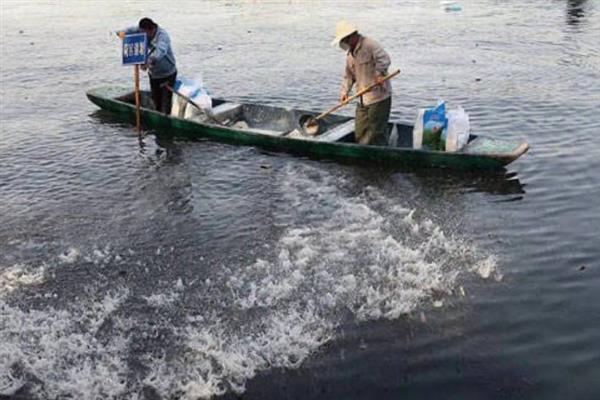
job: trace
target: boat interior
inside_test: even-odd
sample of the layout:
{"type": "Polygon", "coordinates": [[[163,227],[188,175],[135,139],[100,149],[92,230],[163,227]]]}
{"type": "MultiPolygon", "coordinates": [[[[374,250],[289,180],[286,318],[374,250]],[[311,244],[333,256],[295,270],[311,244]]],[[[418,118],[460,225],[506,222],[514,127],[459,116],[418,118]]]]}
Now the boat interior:
{"type": "MultiPolygon", "coordinates": [[[[308,117],[315,117],[319,114],[314,112],[262,105],[233,103],[215,99],[213,105],[211,116],[222,124],[239,130],[275,136],[285,136],[325,142],[354,142],[354,131],[355,123],[354,118],[337,115],[330,115],[324,118],[319,125],[318,134],[311,136],[306,133],[301,123],[302,119],[308,117]]],[[[388,127],[388,137],[394,137],[396,146],[400,145],[406,147],[412,147],[412,126],[390,123],[388,127]]],[[[206,116],[198,115],[202,122],[211,122],[206,116]]]]}
{"type": "MultiPolygon", "coordinates": [[[[174,107],[175,112],[170,116],[192,120],[199,123],[223,126],[242,131],[273,136],[288,137],[325,142],[340,142],[351,143],[355,141],[354,134],[354,118],[340,115],[328,115],[320,121],[318,134],[311,136],[306,133],[300,122],[302,117],[316,117],[318,113],[311,111],[300,110],[264,105],[239,103],[213,98],[211,111],[203,112],[181,100],[178,108],[174,107]]],[[[388,146],[412,148],[412,126],[398,123],[388,123],[388,146]]],[[[143,108],[151,109],[155,108],[148,92],[141,91],[141,102],[143,108]]],[[[118,99],[133,104],[134,100],[133,92],[118,99]]],[[[172,100],[176,102],[176,95],[172,100]]]]}

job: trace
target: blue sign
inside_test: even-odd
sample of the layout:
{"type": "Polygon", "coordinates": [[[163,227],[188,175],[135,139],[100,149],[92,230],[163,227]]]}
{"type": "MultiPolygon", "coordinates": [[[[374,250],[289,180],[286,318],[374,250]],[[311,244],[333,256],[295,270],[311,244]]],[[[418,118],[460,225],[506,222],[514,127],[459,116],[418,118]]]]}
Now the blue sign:
{"type": "Polygon", "coordinates": [[[138,33],[126,35],[122,41],[122,64],[127,65],[146,64],[148,55],[147,46],[147,37],[145,33],[138,33]]]}

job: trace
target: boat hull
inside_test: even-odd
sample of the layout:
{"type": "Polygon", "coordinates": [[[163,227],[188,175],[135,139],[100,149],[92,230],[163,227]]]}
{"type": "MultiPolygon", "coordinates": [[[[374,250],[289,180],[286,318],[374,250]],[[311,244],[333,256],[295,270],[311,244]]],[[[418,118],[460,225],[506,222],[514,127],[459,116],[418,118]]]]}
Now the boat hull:
{"type": "MultiPolygon", "coordinates": [[[[338,158],[404,166],[470,169],[500,169],[528,150],[527,143],[513,145],[505,142],[489,146],[482,152],[447,152],[423,150],[401,147],[367,146],[354,143],[317,141],[309,138],[270,135],[244,130],[165,115],[149,108],[142,107],[142,122],[148,127],[175,131],[186,136],[211,138],[216,140],[235,144],[261,147],[323,158],[338,158]]],[[[101,108],[119,115],[131,121],[135,121],[135,105],[121,99],[129,92],[122,88],[98,88],[87,92],[88,99],[101,108]]]]}

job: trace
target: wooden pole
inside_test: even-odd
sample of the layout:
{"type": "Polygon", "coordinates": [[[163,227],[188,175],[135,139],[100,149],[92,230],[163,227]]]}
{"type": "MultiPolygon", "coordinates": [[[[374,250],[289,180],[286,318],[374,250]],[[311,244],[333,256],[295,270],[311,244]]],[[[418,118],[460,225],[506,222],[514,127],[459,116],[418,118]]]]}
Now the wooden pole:
{"type": "MultiPolygon", "coordinates": [[[[380,83],[374,83],[362,90],[361,90],[354,95],[348,98],[344,101],[335,106],[329,110],[325,112],[314,118],[315,120],[319,120],[330,114],[349,103],[351,101],[363,95],[378,85],[380,83]]],[[[392,73],[387,75],[381,79],[381,83],[382,82],[386,81],[394,77],[400,73],[399,69],[392,73]]]]}
{"type": "Polygon", "coordinates": [[[136,114],[136,126],[138,134],[141,138],[141,114],[140,116],[141,111],[140,109],[141,105],[140,96],[140,91],[139,66],[137,63],[134,67],[135,92],[136,114]]]}

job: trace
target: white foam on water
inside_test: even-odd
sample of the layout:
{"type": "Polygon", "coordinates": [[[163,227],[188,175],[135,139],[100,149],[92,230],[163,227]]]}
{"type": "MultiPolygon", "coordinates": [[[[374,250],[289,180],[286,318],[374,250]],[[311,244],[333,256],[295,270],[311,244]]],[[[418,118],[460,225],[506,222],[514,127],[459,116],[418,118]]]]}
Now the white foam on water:
{"type": "Polygon", "coordinates": [[[172,305],[177,301],[178,301],[180,297],[180,293],[171,292],[173,293],[164,293],[154,294],[147,296],[143,297],[149,305],[156,308],[161,307],[168,307],[172,305]]]}
{"type": "Polygon", "coordinates": [[[399,205],[392,199],[387,199],[374,188],[366,188],[361,195],[349,197],[339,190],[340,182],[333,177],[320,175],[319,179],[307,178],[312,172],[298,176],[290,170],[282,191],[288,196],[283,201],[302,213],[312,206],[323,218],[309,224],[290,227],[279,241],[277,258],[270,261],[260,260],[244,271],[242,276],[232,277],[227,285],[238,295],[237,304],[243,308],[272,306],[292,298],[308,296],[317,300],[325,313],[335,312],[337,308],[347,308],[353,311],[358,319],[395,318],[410,312],[436,294],[453,292],[458,275],[483,262],[487,274],[491,274],[497,264],[494,258],[480,259],[472,244],[445,235],[442,229],[430,220],[415,218],[415,211],[399,205]]]}
{"type": "Polygon", "coordinates": [[[61,254],[58,255],[60,261],[66,264],[72,264],[76,262],[79,258],[81,254],[79,250],[75,248],[69,248],[65,253],[61,254]]]}
{"type": "Polygon", "coordinates": [[[0,269],[0,298],[24,286],[39,284],[44,282],[45,266],[41,266],[36,268],[21,264],[17,264],[6,268],[0,269]]]}
{"type": "Polygon", "coordinates": [[[125,391],[127,367],[124,357],[128,346],[128,339],[120,333],[125,331],[126,322],[118,318],[113,320],[109,338],[104,339],[99,334],[100,329],[127,295],[126,289],[106,296],[97,301],[74,304],[70,309],[60,310],[51,307],[41,310],[23,310],[18,307],[12,306],[0,298],[0,318],[2,325],[0,332],[0,395],[11,395],[24,384],[26,375],[36,377],[33,392],[37,398],[61,398],[65,397],[87,399],[110,398],[125,391]],[[35,385],[38,380],[43,385],[35,385]]]}
{"type": "Polygon", "coordinates": [[[480,260],[476,263],[470,268],[471,271],[477,273],[481,278],[485,279],[489,279],[491,278],[497,281],[501,281],[503,279],[503,275],[496,270],[497,260],[493,254],[489,256],[480,260]]]}
{"type": "Polygon", "coordinates": [[[224,285],[221,313],[208,313],[191,317],[188,325],[177,333],[183,344],[181,354],[166,361],[165,357],[149,360],[146,366],[152,371],[143,383],[153,386],[165,399],[175,394],[186,399],[207,398],[230,391],[242,393],[248,380],[262,370],[278,367],[295,368],[325,343],[335,337],[336,329],[349,309],[357,321],[385,318],[392,319],[429,307],[444,307],[446,297],[453,293],[462,294],[458,278],[461,273],[485,270],[491,275],[495,268],[495,259],[481,257],[472,244],[446,235],[440,227],[427,218],[419,218],[416,211],[396,204],[372,188],[352,198],[341,191],[339,181],[320,172],[300,173],[289,169],[283,180],[284,203],[296,212],[283,217],[280,226],[289,226],[274,246],[272,256],[258,259],[250,265],[230,269],[225,268],[217,281],[206,280],[206,285],[224,285]],[[378,207],[372,207],[372,197],[376,197],[378,207]]]}
{"type": "Polygon", "coordinates": [[[236,304],[242,308],[271,307],[291,299],[314,299],[325,313],[336,312],[335,308],[347,308],[353,311],[359,320],[382,318],[396,318],[411,311],[435,292],[450,292],[458,271],[452,270],[443,257],[430,257],[434,253],[444,253],[450,258],[449,248],[457,248],[458,244],[446,238],[441,230],[429,222],[421,223],[415,222],[410,214],[398,223],[409,225],[405,231],[422,232],[423,238],[416,245],[409,244],[404,235],[394,236],[387,227],[388,219],[359,201],[341,199],[336,210],[329,219],[309,227],[289,229],[279,243],[279,253],[273,261],[258,260],[255,264],[244,270],[241,276],[232,277],[228,285],[236,295],[236,304]]]}
{"type": "MultiPolygon", "coordinates": [[[[348,194],[344,189],[346,182],[325,172],[307,167],[298,171],[291,166],[283,171],[281,209],[274,210],[277,227],[286,227],[279,239],[268,247],[268,253],[246,265],[219,266],[216,273],[207,278],[199,277],[199,286],[178,277],[168,285],[138,299],[159,312],[189,298],[187,291],[205,290],[197,307],[188,307],[184,320],[173,324],[169,318],[154,321],[152,327],[168,333],[171,342],[168,349],[155,349],[142,355],[130,353],[129,333],[144,328],[145,322],[122,317],[117,311],[129,294],[125,288],[99,298],[92,287],[84,300],[65,309],[24,310],[9,305],[0,297],[0,320],[5,329],[0,330],[0,394],[11,395],[27,381],[26,374],[33,375],[43,383],[38,389],[37,398],[107,398],[122,396],[137,397],[142,386],[150,386],[163,398],[199,399],[231,392],[243,393],[249,380],[259,372],[273,368],[295,368],[335,336],[337,328],[350,317],[359,322],[378,319],[395,319],[414,312],[426,322],[424,310],[446,306],[451,295],[465,296],[459,277],[463,274],[499,280],[494,257],[480,254],[474,245],[466,240],[449,235],[420,211],[412,209],[370,187],[357,194],[348,194]],[[125,360],[127,356],[136,358],[144,367],[132,374],[125,360]]],[[[67,264],[80,260],[105,265],[118,264],[122,260],[107,247],[84,255],[71,248],[59,260],[67,264]]],[[[44,272],[15,266],[2,272],[0,280],[14,291],[20,285],[38,281],[44,272]]]]}
{"type": "MultiPolygon", "coordinates": [[[[122,261],[121,257],[118,253],[114,252],[110,245],[107,245],[103,248],[95,248],[89,253],[84,255],[78,254],[75,255],[77,260],[80,256],[85,262],[90,262],[96,265],[104,265],[116,263],[122,261]]],[[[78,252],[77,250],[74,251],[78,252]]]]}
{"type": "Polygon", "coordinates": [[[164,357],[157,359],[149,359],[146,366],[150,366],[151,371],[144,380],[144,384],[151,386],[166,399],[176,393],[187,399],[208,398],[230,391],[243,394],[247,381],[255,376],[258,371],[276,367],[296,368],[315,349],[330,340],[332,327],[317,318],[315,312],[309,308],[301,311],[296,309],[266,313],[259,323],[262,329],[253,329],[232,331],[226,322],[215,316],[190,318],[189,325],[178,332],[183,341],[184,347],[181,356],[167,361],[164,357]]]}

